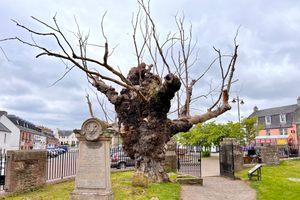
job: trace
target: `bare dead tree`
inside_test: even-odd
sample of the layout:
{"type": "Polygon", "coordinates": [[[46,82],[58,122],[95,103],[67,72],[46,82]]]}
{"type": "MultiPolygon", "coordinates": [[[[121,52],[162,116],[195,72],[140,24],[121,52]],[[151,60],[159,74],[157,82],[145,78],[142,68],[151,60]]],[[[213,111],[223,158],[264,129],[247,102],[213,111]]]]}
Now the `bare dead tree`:
{"type": "Polygon", "coordinates": [[[120,72],[116,66],[112,66],[109,61],[110,51],[108,40],[104,33],[103,16],[101,24],[103,36],[105,40],[102,50],[103,54],[102,59],[88,57],[86,49],[88,45],[88,36],[84,37],[79,30],[77,35],[78,43],[77,47],[71,45],[70,40],[60,27],[55,16],[52,25],[34,17],[32,19],[43,26],[49,29],[49,32],[39,32],[14,21],[18,27],[26,30],[34,36],[46,37],[54,41],[58,45],[59,51],[52,50],[33,41],[26,41],[19,37],[8,38],[0,41],[16,40],[41,51],[36,57],[47,56],[61,59],[83,71],[86,75],[89,82],[113,104],[118,117],[118,123],[121,128],[120,133],[124,143],[125,150],[131,158],[135,159],[137,172],[145,174],[152,182],[160,182],[169,180],[161,164],[165,157],[165,145],[171,137],[179,132],[188,131],[194,124],[201,123],[218,116],[231,109],[228,101],[237,57],[238,45],[234,41],[234,48],[228,66],[223,66],[221,50],[215,49],[218,56],[213,63],[218,61],[221,74],[221,84],[218,97],[207,111],[198,115],[190,115],[190,103],[192,99],[192,89],[198,81],[204,76],[210,65],[205,69],[203,74],[191,80],[188,73],[190,67],[194,62],[189,60],[195,46],[191,43],[191,29],[187,38],[183,27],[184,20],[177,20],[178,34],[168,34],[164,40],[160,41],[158,30],[150,12],[150,6],[139,0],[140,11],[134,18],[139,21],[132,21],[134,46],[137,58],[137,66],[132,68],[126,77],[120,72]],[[183,110],[178,119],[169,119],[167,115],[171,107],[171,101],[180,89],[182,83],[184,85],[186,101],[183,105],[183,110]],[[143,61],[146,51],[154,63],[147,65],[143,61]],[[176,60],[173,53],[177,43],[180,46],[176,60]],[[137,42],[137,33],[140,29],[142,43],[137,42]],[[112,86],[118,85],[122,88],[119,92],[112,86]],[[111,75],[104,75],[100,70],[108,71],[111,75]]]}

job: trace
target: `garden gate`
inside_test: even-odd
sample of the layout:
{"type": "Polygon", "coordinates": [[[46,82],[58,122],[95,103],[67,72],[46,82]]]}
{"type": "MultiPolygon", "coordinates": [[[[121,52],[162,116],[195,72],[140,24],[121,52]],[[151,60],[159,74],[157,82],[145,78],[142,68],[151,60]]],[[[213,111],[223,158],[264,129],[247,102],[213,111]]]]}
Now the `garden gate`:
{"type": "Polygon", "coordinates": [[[180,173],[198,177],[201,177],[201,147],[199,146],[185,146],[177,144],[177,151],[178,161],[177,159],[178,167],[178,172],[180,173]]]}

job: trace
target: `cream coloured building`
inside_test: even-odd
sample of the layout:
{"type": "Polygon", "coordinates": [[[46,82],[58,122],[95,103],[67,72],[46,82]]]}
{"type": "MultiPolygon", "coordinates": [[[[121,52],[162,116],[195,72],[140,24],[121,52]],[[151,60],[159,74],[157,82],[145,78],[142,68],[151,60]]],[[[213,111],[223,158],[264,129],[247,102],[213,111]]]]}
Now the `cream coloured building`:
{"type": "Polygon", "coordinates": [[[60,145],[67,145],[71,147],[78,147],[79,142],[77,138],[76,137],[74,132],[70,130],[59,130],[58,129],[56,137],[60,140],[59,141],[60,145]]]}

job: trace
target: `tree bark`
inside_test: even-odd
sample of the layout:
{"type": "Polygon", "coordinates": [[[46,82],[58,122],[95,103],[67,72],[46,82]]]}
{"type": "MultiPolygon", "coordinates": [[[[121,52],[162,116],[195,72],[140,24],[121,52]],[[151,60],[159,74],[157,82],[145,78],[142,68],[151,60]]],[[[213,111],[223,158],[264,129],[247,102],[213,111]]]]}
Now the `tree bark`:
{"type": "Polygon", "coordinates": [[[100,92],[105,91],[105,93],[114,104],[122,129],[120,134],[124,143],[124,149],[131,158],[135,159],[136,165],[136,170],[143,173],[148,177],[150,182],[164,182],[169,180],[167,175],[164,171],[162,163],[165,157],[165,145],[169,140],[176,128],[171,120],[167,118],[167,114],[171,106],[171,100],[179,89],[181,84],[179,78],[173,74],[169,74],[164,78],[164,82],[162,83],[159,77],[152,74],[145,64],[141,63],[139,66],[131,69],[127,77],[135,86],[139,87],[142,94],[146,97],[147,101],[143,101],[135,92],[124,88],[119,96],[115,96],[114,90],[109,90],[109,88],[99,87],[100,92]]]}

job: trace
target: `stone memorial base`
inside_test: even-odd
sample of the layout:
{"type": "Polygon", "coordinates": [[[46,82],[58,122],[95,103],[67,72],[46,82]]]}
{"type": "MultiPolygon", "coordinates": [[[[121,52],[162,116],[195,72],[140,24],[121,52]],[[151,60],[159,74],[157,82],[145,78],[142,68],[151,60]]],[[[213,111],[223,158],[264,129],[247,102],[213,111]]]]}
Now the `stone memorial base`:
{"type": "Polygon", "coordinates": [[[101,191],[82,190],[81,190],[77,190],[79,191],[73,191],[71,194],[71,200],[113,200],[114,198],[113,194],[112,192],[108,193],[107,194],[101,191]]]}
{"type": "Polygon", "coordinates": [[[79,141],[79,156],[77,161],[77,165],[75,181],[75,187],[74,191],[70,195],[70,200],[113,200],[114,198],[113,193],[111,187],[110,158],[110,143],[111,137],[106,134],[109,131],[105,129],[105,126],[102,126],[102,134],[97,137],[92,137],[96,134],[92,131],[101,125],[98,126],[98,122],[95,118],[91,118],[84,123],[81,130],[74,130],[76,136],[79,141]],[[92,130],[90,134],[87,136],[89,130],[92,130]],[[85,128],[85,124],[88,124],[86,130],[85,128]],[[92,124],[88,125],[90,121],[92,124]]]}

